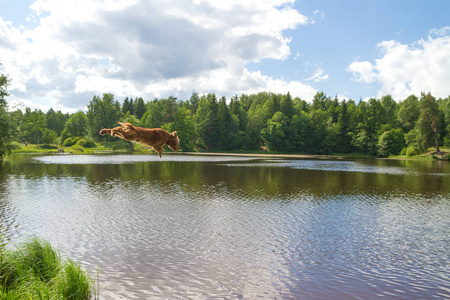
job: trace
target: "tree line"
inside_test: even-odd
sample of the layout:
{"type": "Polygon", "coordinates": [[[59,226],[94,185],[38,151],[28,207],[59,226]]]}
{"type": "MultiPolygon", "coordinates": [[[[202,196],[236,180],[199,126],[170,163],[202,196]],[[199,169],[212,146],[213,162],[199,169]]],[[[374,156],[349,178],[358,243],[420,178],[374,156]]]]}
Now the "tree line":
{"type": "Polygon", "coordinates": [[[204,96],[194,92],[189,100],[180,100],[174,97],[156,99],[146,102],[141,98],[126,98],[120,103],[112,94],[106,93],[101,96],[94,96],[85,110],[72,114],[64,113],[50,109],[46,112],[31,108],[9,110],[5,101],[8,79],[2,75],[0,104],[1,154],[5,153],[11,141],[36,144],[63,144],[67,140],[81,137],[98,142],[114,141],[119,139],[99,135],[100,129],[116,127],[117,122],[128,122],[136,126],[151,128],[160,127],[169,131],[177,131],[180,138],[180,151],[258,151],[262,149],[274,152],[319,154],[342,153],[357,153],[382,156],[402,154],[411,155],[419,154],[434,146],[438,152],[441,146],[450,147],[450,97],[438,100],[429,93],[421,93],[420,97],[412,95],[398,103],[389,95],[368,101],[340,100],[328,96],[322,92],[318,92],[310,102],[284,94],[266,92],[232,97],[229,101],[223,96],[219,100],[213,92],[204,96]]]}

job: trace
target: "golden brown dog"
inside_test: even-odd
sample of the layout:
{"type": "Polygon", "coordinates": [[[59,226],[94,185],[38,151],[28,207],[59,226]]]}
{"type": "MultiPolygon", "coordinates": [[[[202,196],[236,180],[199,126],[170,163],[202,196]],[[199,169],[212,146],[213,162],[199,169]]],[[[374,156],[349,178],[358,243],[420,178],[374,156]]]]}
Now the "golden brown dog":
{"type": "Polygon", "coordinates": [[[109,134],[114,137],[116,136],[128,141],[134,141],[151,146],[158,154],[161,159],[163,151],[163,145],[167,145],[171,149],[174,151],[178,150],[179,139],[176,131],[169,133],[161,128],[157,128],[151,129],[140,127],[136,127],[129,123],[125,123],[119,122],[120,126],[110,129],[101,129],[99,134],[104,135],[109,134]]]}

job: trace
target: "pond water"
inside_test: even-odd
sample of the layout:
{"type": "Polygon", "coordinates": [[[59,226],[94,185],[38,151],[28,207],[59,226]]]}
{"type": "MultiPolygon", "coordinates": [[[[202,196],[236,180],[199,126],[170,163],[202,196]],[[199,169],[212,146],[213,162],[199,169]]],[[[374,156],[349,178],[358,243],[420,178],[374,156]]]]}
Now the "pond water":
{"type": "Polygon", "coordinates": [[[0,220],[4,234],[13,244],[33,235],[49,240],[62,254],[82,263],[100,282],[100,299],[256,299],[367,299],[382,296],[401,299],[450,298],[450,163],[437,161],[349,160],[301,160],[229,156],[165,155],[160,159],[155,155],[122,154],[118,155],[14,155],[0,168],[0,220]]]}

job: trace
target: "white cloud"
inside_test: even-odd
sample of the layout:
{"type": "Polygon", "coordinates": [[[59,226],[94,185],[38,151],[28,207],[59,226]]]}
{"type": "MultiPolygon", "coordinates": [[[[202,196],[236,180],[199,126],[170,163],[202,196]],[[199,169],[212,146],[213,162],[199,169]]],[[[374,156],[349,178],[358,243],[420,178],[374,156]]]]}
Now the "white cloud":
{"type": "Polygon", "coordinates": [[[290,39],[283,35],[284,31],[308,23],[308,19],[293,8],[290,0],[218,1],[209,0],[181,1],[177,0],[155,1],[103,0],[99,1],[81,0],[37,0],[29,7],[34,11],[32,28],[16,27],[0,18],[0,55],[5,72],[12,80],[9,90],[11,95],[10,100],[32,103],[34,99],[38,102],[74,111],[86,108],[93,95],[111,91],[119,99],[126,96],[141,96],[147,99],[176,95],[187,97],[194,91],[202,93],[214,92],[227,96],[261,90],[286,92],[290,89],[291,95],[306,98],[314,88],[296,81],[288,82],[246,70],[245,65],[267,59],[283,60],[290,56],[290,39]]]}
{"type": "Polygon", "coordinates": [[[314,74],[310,77],[305,80],[310,81],[318,82],[329,79],[329,78],[328,74],[324,74],[325,71],[319,67],[314,74]]]}
{"type": "Polygon", "coordinates": [[[388,94],[392,95],[395,100],[404,100],[408,95],[413,94],[420,95],[420,92],[430,92],[436,97],[447,97],[450,93],[450,46],[449,28],[446,27],[439,29],[429,31],[438,37],[429,36],[427,40],[420,40],[410,45],[406,45],[396,41],[383,41],[377,45],[381,50],[382,56],[373,63],[366,61],[361,62],[357,61],[350,64],[348,70],[353,73],[355,80],[362,82],[369,83],[376,82],[380,84],[378,92],[378,97],[388,94]]]}
{"type": "Polygon", "coordinates": [[[371,63],[366,61],[364,62],[354,61],[356,62],[351,63],[348,69],[349,71],[353,73],[356,81],[360,82],[364,82],[371,83],[375,81],[374,67],[371,63]]]}

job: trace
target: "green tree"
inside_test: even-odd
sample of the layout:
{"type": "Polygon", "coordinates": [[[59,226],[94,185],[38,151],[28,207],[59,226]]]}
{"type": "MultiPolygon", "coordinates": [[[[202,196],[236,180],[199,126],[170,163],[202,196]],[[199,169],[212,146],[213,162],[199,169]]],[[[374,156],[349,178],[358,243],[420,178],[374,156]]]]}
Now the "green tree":
{"type": "Polygon", "coordinates": [[[288,117],[283,114],[283,113],[279,111],[274,114],[272,118],[268,120],[267,128],[262,128],[261,135],[267,147],[272,151],[283,152],[287,151],[290,137],[288,133],[290,125],[288,117]]]}
{"type": "Polygon", "coordinates": [[[159,100],[160,102],[161,107],[162,111],[161,111],[163,119],[163,124],[172,123],[174,120],[175,114],[177,110],[177,98],[171,96],[168,98],[159,100]]]}
{"type": "Polygon", "coordinates": [[[85,113],[81,111],[80,111],[76,113],[70,116],[70,117],[66,123],[63,131],[61,135],[61,144],[68,138],[81,137],[85,137],[88,133],[88,119],[85,113]]]}
{"type": "Polygon", "coordinates": [[[144,100],[140,97],[139,98],[135,98],[134,105],[134,114],[136,117],[136,118],[140,120],[145,113],[146,111],[144,100]]]}
{"type": "Polygon", "coordinates": [[[238,121],[238,129],[241,131],[245,131],[246,126],[248,121],[247,113],[244,109],[239,100],[237,96],[231,98],[230,107],[230,113],[236,117],[237,117],[238,121]]]}
{"type": "Polygon", "coordinates": [[[43,132],[42,137],[42,143],[47,144],[54,144],[55,141],[57,137],[57,133],[55,131],[47,129],[46,128],[43,132]]]}
{"type": "Polygon", "coordinates": [[[443,115],[443,122],[445,125],[445,132],[443,136],[444,138],[444,143],[447,148],[450,148],[450,96],[441,101],[439,104],[439,108],[443,115]]]}
{"type": "Polygon", "coordinates": [[[330,131],[331,121],[331,117],[326,112],[321,109],[313,110],[308,114],[309,119],[308,130],[310,134],[309,144],[307,149],[309,153],[324,154],[331,152],[332,147],[331,143],[332,131],[330,131]]]}
{"type": "Polygon", "coordinates": [[[198,93],[194,92],[193,92],[189,100],[189,107],[192,114],[195,115],[198,107],[198,105],[200,98],[198,93]]]}
{"type": "Polygon", "coordinates": [[[126,97],[123,102],[121,110],[124,115],[128,113],[126,112],[130,112],[130,114],[134,114],[134,108],[133,101],[132,97],[130,100],[128,97],[126,97]]]}
{"type": "Polygon", "coordinates": [[[217,148],[221,150],[232,150],[232,144],[233,134],[237,134],[237,125],[233,122],[231,114],[228,105],[227,105],[225,97],[222,97],[219,103],[217,111],[217,133],[218,137],[217,142],[217,148]]]}
{"type": "Polygon", "coordinates": [[[330,105],[331,100],[323,93],[325,92],[318,92],[313,98],[312,104],[311,107],[312,110],[316,110],[320,109],[323,111],[327,111],[330,105]]]}
{"type": "Polygon", "coordinates": [[[436,153],[440,154],[439,142],[439,138],[437,128],[436,118],[438,111],[438,107],[435,99],[430,93],[424,94],[422,91],[420,102],[420,114],[418,124],[420,136],[420,145],[423,151],[432,145],[434,140],[436,148],[436,153]]]}
{"type": "Polygon", "coordinates": [[[279,111],[280,107],[280,99],[279,95],[274,94],[270,93],[268,98],[265,102],[263,106],[264,118],[265,118],[264,122],[267,122],[275,113],[279,111]]]}
{"type": "Polygon", "coordinates": [[[24,132],[24,122],[25,116],[22,110],[18,109],[11,112],[9,112],[10,130],[11,135],[13,140],[17,141],[18,142],[23,142],[25,141],[24,132]]]}
{"type": "Polygon", "coordinates": [[[159,101],[160,100],[155,99],[152,101],[147,103],[146,110],[146,111],[140,120],[140,126],[148,128],[158,128],[162,126],[164,121],[162,113],[162,107],[159,101]]]}
{"type": "Polygon", "coordinates": [[[378,131],[380,130],[382,122],[381,121],[384,115],[384,111],[380,101],[372,98],[367,102],[360,102],[358,106],[357,115],[358,122],[357,126],[356,133],[353,137],[352,143],[360,152],[372,155],[376,155],[377,153],[378,131]]]}
{"type": "Polygon", "coordinates": [[[130,113],[130,111],[126,111],[128,112],[121,118],[121,122],[130,123],[135,126],[139,126],[139,122],[138,118],[130,113]]]}
{"type": "Polygon", "coordinates": [[[68,120],[69,116],[68,114],[64,114],[60,111],[55,112],[51,107],[47,112],[46,115],[46,125],[47,129],[52,130],[56,132],[58,136],[61,135],[62,131],[64,128],[65,122],[68,120]]]}
{"type": "Polygon", "coordinates": [[[386,157],[390,155],[398,155],[405,146],[405,138],[403,133],[401,129],[392,129],[389,131],[385,131],[380,137],[378,143],[378,154],[381,156],[386,157]]]}
{"type": "Polygon", "coordinates": [[[180,150],[185,152],[188,151],[195,151],[195,142],[198,136],[197,129],[193,118],[191,114],[191,111],[185,108],[179,108],[175,114],[173,123],[170,123],[164,128],[170,132],[177,131],[178,136],[180,140],[179,146],[180,150]]]}
{"type": "Polygon", "coordinates": [[[102,99],[95,95],[88,105],[87,115],[88,121],[88,131],[91,137],[98,141],[101,139],[99,132],[102,128],[111,128],[115,127],[119,119],[120,109],[120,105],[118,108],[117,102],[115,103],[113,95],[104,93],[102,99]]]}
{"type": "Polygon", "coordinates": [[[197,128],[199,135],[199,143],[201,146],[211,150],[213,149],[217,149],[219,139],[218,132],[218,124],[217,115],[218,103],[215,94],[208,94],[206,97],[202,96],[199,102],[197,111],[195,117],[195,121],[197,124],[197,128]]]}
{"type": "Polygon", "coordinates": [[[409,131],[413,129],[419,117],[420,113],[420,109],[419,102],[418,98],[414,95],[410,95],[409,97],[399,104],[398,119],[400,125],[404,133],[408,133],[409,131]]]}
{"type": "Polygon", "coordinates": [[[294,113],[294,106],[292,98],[289,92],[287,94],[282,96],[281,98],[280,105],[280,110],[289,120],[293,117],[294,113]]]}
{"type": "Polygon", "coordinates": [[[7,87],[9,83],[9,80],[6,75],[1,74],[0,77],[0,158],[9,152],[9,145],[12,140],[10,118],[7,109],[7,105],[6,98],[9,94],[7,92],[7,87]]]}
{"type": "Polygon", "coordinates": [[[24,121],[25,133],[26,138],[32,143],[37,144],[39,143],[41,138],[42,134],[46,128],[46,118],[44,113],[40,110],[36,110],[29,112],[26,116],[24,121]]]}
{"type": "Polygon", "coordinates": [[[288,135],[289,139],[288,143],[287,148],[289,152],[296,152],[305,153],[309,151],[309,147],[311,136],[310,138],[309,125],[309,120],[308,116],[305,111],[300,111],[300,113],[293,116],[291,120],[288,135]]]}
{"type": "Polygon", "coordinates": [[[397,123],[397,104],[395,100],[390,96],[392,95],[386,95],[381,98],[381,105],[383,109],[382,120],[379,121],[384,124],[388,124],[393,128],[397,126],[396,121],[397,123]]]}
{"type": "Polygon", "coordinates": [[[266,93],[259,93],[256,95],[250,95],[249,98],[252,99],[251,105],[247,112],[248,122],[245,131],[244,142],[244,150],[260,150],[262,141],[261,132],[263,128],[267,127],[267,120],[273,116],[268,117],[273,112],[272,104],[268,102],[270,102],[270,94],[266,93]]]}

